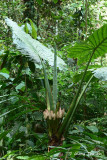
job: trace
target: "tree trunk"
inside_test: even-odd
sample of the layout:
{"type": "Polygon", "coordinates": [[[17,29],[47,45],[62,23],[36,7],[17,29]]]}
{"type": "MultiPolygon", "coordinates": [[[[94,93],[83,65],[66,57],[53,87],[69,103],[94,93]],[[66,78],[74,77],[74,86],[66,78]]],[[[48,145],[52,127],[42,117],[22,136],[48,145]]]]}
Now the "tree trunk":
{"type": "Polygon", "coordinates": [[[85,0],[85,32],[87,38],[87,22],[88,10],[88,0],[85,0]]]}

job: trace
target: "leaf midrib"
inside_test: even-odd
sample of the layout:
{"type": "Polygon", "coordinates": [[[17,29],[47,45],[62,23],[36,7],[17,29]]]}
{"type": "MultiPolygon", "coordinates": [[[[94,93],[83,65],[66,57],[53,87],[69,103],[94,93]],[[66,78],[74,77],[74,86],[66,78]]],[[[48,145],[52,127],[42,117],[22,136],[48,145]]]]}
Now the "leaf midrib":
{"type": "Polygon", "coordinates": [[[107,37],[103,39],[94,49],[94,54],[95,52],[98,48],[107,38],[107,37]]]}

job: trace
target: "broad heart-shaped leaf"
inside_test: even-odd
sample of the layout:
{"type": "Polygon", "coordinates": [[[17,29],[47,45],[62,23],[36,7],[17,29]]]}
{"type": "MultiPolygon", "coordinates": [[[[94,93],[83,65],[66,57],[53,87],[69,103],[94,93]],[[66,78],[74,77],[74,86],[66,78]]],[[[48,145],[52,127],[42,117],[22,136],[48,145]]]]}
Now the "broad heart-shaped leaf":
{"type": "Polygon", "coordinates": [[[99,29],[95,31],[92,35],[88,37],[86,41],[82,42],[84,43],[77,44],[73,47],[69,47],[68,51],[68,55],[69,57],[78,58],[78,63],[80,64],[86,62],[88,61],[86,60],[89,60],[90,55],[93,51],[94,53],[92,59],[96,59],[98,57],[103,56],[106,52],[107,54],[107,24],[104,25],[99,29]]]}
{"type": "MultiPolygon", "coordinates": [[[[13,32],[13,43],[17,45],[16,46],[21,52],[23,54],[29,57],[36,63],[41,63],[41,62],[40,58],[47,61],[49,64],[49,65],[53,66],[54,64],[54,53],[49,49],[42,44],[38,41],[34,39],[28,34],[23,31],[22,28],[17,25],[17,23],[8,18],[6,18],[5,21],[7,24],[7,25],[11,27],[13,32]]],[[[64,62],[61,58],[57,57],[57,67],[58,65],[59,69],[63,69],[64,68],[66,64],[64,62]]]]}

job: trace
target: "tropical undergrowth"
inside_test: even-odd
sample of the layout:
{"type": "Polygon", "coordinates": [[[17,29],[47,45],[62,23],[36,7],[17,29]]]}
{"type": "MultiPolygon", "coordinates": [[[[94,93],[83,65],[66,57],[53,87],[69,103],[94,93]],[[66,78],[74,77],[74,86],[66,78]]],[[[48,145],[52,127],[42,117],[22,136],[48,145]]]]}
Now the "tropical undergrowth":
{"type": "MultiPolygon", "coordinates": [[[[88,70],[90,62],[96,58],[105,55],[107,48],[107,26],[105,25],[94,33],[82,44],[76,44],[73,48],[72,45],[66,47],[70,58],[78,58],[78,62],[79,66],[74,73],[72,69],[69,73],[70,67],[65,69],[65,81],[61,83],[61,77],[64,77],[64,72],[59,70],[66,66],[64,61],[58,57],[59,76],[58,79],[59,96],[56,97],[56,89],[53,93],[54,105],[51,102],[52,96],[49,97],[52,89],[52,78],[48,81],[48,75],[46,78],[45,69],[48,68],[47,61],[52,67],[54,62],[55,64],[53,53],[39,42],[28,35],[14,22],[8,19],[7,22],[13,29],[13,36],[14,42],[21,53],[29,56],[26,58],[13,50],[4,51],[5,54],[1,56],[2,61],[0,74],[2,77],[0,82],[1,86],[0,90],[1,92],[1,109],[0,122],[1,126],[0,135],[0,147],[1,149],[0,156],[4,159],[58,159],[59,157],[65,159],[103,159],[107,156],[106,145],[106,137],[107,135],[105,127],[106,121],[106,89],[106,72],[104,67],[103,72],[96,69],[93,64],[92,70],[88,70]],[[56,135],[61,141],[58,146],[54,145],[49,146],[50,152],[47,153],[50,138],[56,138],[56,135]],[[102,128],[101,120],[104,122],[104,129],[102,128]],[[70,100],[74,102],[70,103],[70,110],[68,106],[70,100]],[[97,117],[100,113],[100,121],[97,117]],[[86,59],[88,62],[85,69],[86,59]],[[44,67],[44,74],[43,71],[40,67],[44,67]],[[41,61],[43,65],[38,65],[41,61]],[[46,93],[45,89],[50,89],[46,93]],[[64,102],[63,96],[67,100],[64,102]],[[50,124],[48,125],[48,120],[50,120],[50,124]],[[44,99],[48,96],[47,101],[44,99]],[[54,98],[58,98],[57,102],[54,98]],[[91,118],[97,118],[97,121],[94,119],[91,118]],[[83,69],[81,64],[81,63],[83,63],[83,69]],[[102,83],[99,79],[104,81],[102,83]],[[101,92],[103,96],[100,97],[101,92]],[[44,111],[47,113],[43,115],[44,111]],[[74,116],[75,110],[77,112],[74,116]],[[91,112],[93,115],[89,116],[91,112]],[[104,74],[98,74],[102,72],[104,74]],[[70,96],[71,99],[67,98],[70,96]],[[45,74],[45,79],[43,76],[45,74]],[[59,124],[57,125],[57,120],[59,124]],[[45,56],[42,54],[45,53],[45,56]]],[[[33,27],[32,32],[34,31],[34,24],[30,23],[33,27]]],[[[55,71],[58,70],[56,66],[55,71]]]]}
{"type": "MultiPolygon", "coordinates": [[[[39,159],[43,160],[54,159],[59,159],[59,153],[62,153],[61,157],[64,159],[78,160],[87,159],[91,160],[98,159],[102,159],[106,160],[107,156],[107,142],[106,138],[107,134],[105,130],[102,130],[100,125],[99,122],[96,122],[96,119],[94,119],[90,121],[85,121],[80,124],[81,123],[74,124],[70,127],[68,135],[66,138],[66,140],[64,140],[62,145],[57,147],[51,146],[51,150],[48,154],[47,151],[47,147],[48,137],[46,133],[42,134],[38,134],[36,133],[32,135],[35,137],[35,145],[33,145],[33,140],[34,138],[32,136],[32,140],[28,140],[26,146],[24,144],[24,134],[22,130],[17,130],[17,135],[15,132],[14,134],[14,138],[11,138],[17,141],[13,143],[15,144],[16,143],[16,147],[18,144],[18,142],[23,144],[21,145],[20,143],[20,149],[18,150],[15,149],[15,146],[13,148],[13,149],[10,148],[5,156],[2,157],[2,159],[17,159],[15,160],[22,159],[26,159],[31,160],[35,159],[39,160],[39,159]],[[18,138],[19,136],[19,140],[18,138]]],[[[7,144],[9,148],[9,143],[11,146],[10,137],[7,135],[4,140],[4,142],[7,141],[7,144]]],[[[105,120],[106,121],[106,117],[105,116],[99,119],[103,121],[105,120]]],[[[97,121],[99,121],[98,118],[97,121]]],[[[30,135],[29,139],[31,137],[30,135]]]]}

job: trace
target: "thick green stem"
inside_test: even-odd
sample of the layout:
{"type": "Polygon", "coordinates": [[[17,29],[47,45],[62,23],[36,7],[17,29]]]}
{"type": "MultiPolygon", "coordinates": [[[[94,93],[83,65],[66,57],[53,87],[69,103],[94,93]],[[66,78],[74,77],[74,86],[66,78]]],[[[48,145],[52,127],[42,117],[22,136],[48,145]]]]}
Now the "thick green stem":
{"type": "MultiPolygon", "coordinates": [[[[72,119],[76,109],[85,91],[93,77],[93,75],[92,75],[89,80],[84,87],[79,96],[77,100],[74,108],[72,112],[69,120],[66,126],[66,128],[68,128],[72,119]]],[[[64,135],[65,136],[67,132],[67,130],[65,130],[64,135]]]]}
{"type": "Polygon", "coordinates": [[[68,122],[70,119],[72,113],[73,111],[73,113],[72,117],[74,114],[73,109],[75,111],[76,110],[75,106],[80,93],[83,82],[86,74],[87,70],[92,58],[94,53],[96,49],[97,48],[95,48],[92,53],[86,67],[82,78],[81,81],[81,82],[79,86],[78,90],[74,99],[70,106],[70,107],[67,113],[61,126],[59,129],[57,136],[58,138],[62,137],[62,134],[67,131],[65,130],[68,130],[69,126],[68,124],[68,127],[66,127],[68,122]]]}
{"type": "Polygon", "coordinates": [[[89,1],[85,0],[85,33],[87,38],[87,20],[88,12],[87,14],[88,10],[88,2],[89,1]]]}

